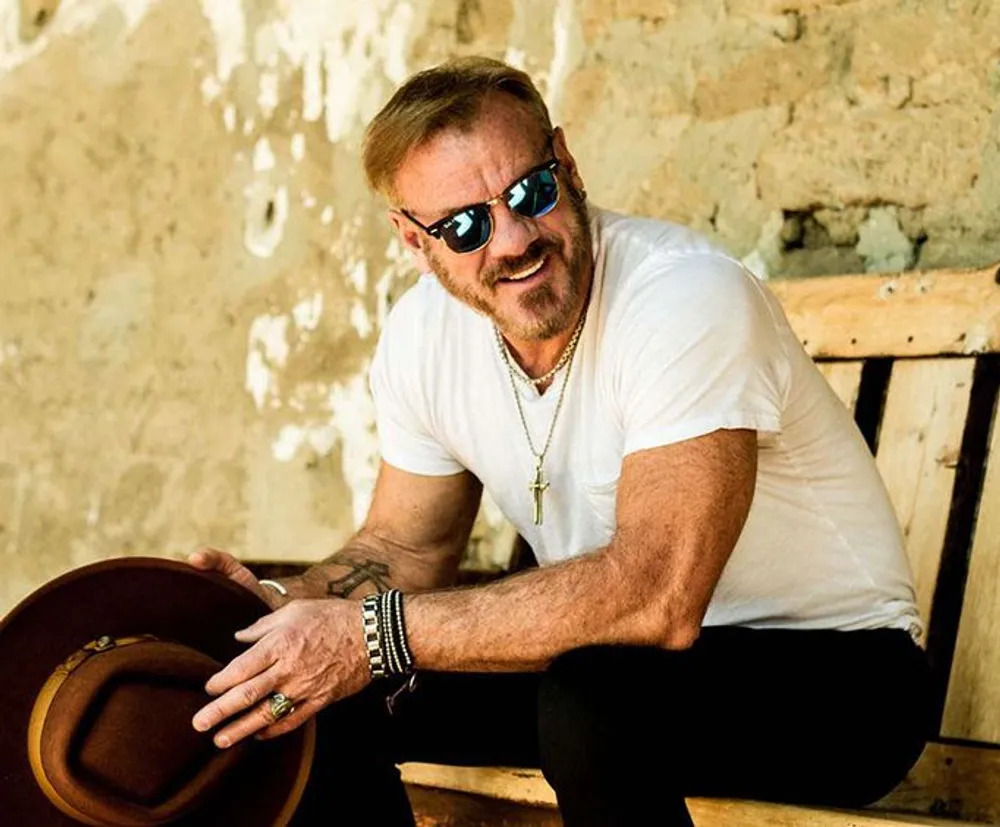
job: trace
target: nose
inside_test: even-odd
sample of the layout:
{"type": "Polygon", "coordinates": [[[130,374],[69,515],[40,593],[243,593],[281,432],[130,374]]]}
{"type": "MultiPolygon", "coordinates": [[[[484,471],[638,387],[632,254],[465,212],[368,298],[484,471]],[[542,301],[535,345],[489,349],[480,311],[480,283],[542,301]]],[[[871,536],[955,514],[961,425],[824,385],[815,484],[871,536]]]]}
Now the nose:
{"type": "Polygon", "coordinates": [[[503,201],[492,206],[492,216],[494,224],[494,232],[488,248],[491,255],[495,258],[510,258],[523,254],[531,243],[540,237],[538,226],[534,220],[519,215],[511,210],[503,201]]]}

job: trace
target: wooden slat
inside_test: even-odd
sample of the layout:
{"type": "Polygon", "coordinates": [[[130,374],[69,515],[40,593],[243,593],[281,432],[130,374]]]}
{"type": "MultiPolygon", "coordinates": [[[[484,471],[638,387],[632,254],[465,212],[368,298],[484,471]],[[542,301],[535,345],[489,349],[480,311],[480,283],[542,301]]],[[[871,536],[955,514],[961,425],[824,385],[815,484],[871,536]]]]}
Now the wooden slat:
{"type": "Polygon", "coordinates": [[[918,608],[924,621],[928,619],[940,565],[952,494],[971,388],[975,359],[956,359],[902,360],[894,362],[879,439],[877,463],[903,530],[916,588],[918,608]]]}
{"type": "Polygon", "coordinates": [[[404,783],[428,787],[434,787],[490,797],[535,806],[556,807],[556,795],[539,770],[502,767],[462,767],[414,762],[399,765],[404,783]]]}
{"type": "Polygon", "coordinates": [[[836,276],[771,281],[767,284],[779,298],[792,325],[808,352],[814,357],[857,358],[876,356],[931,356],[943,354],[973,354],[1000,351],[1000,265],[976,270],[939,270],[904,274],[836,276]]]}
{"type": "MultiPolygon", "coordinates": [[[[959,822],[915,815],[892,814],[884,812],[851,812],[738,800],[694,798],[688,800],[689,809],[697,827],[848,827],[914,827],[928,825],[939,827],[955,827],[959,822]]],[[[556,807],[555,793],[537,770],[492,767],[488,768],[462,768],[430,764],[408,763],[401,766],[403,778],[406,784],[457,791],[535,806],[556,807]]]]}
{"type": "Polygon", "coordinates": [[[959,817],[975,822],[989,824],[1000,824],[1000,749],[932,743],[927,747],[916,765],[892,793],[877,803],[879,809],[906,812],[933,813],[937,815],[959,817]]]}
{"type": "MultiPolygon", "coordinates": [[[[987,462],[972,546],[969,570],[943,722],[943,734],[952,737],[1000,744],[1000,421],[995,411],[987,462]]],[[[994,782],[1000,788],[1000,772],[994,782]]]]}
{"type": "Polygon", "coordinates": [[[563,822],[558,812],[550,807],[539,807],[513,803],[499,799],[410,784],[405,787],[414,814],[416,827],[519,827],[563,827],[563,822]]]}
{"type": "Polygon", "coordinates": [[[847,408],[853,413],[856,407],[860,385],[863,362],[859,361],[839,362],[820,362],[817,366],[838,397],[842,400],[847,408]]]}

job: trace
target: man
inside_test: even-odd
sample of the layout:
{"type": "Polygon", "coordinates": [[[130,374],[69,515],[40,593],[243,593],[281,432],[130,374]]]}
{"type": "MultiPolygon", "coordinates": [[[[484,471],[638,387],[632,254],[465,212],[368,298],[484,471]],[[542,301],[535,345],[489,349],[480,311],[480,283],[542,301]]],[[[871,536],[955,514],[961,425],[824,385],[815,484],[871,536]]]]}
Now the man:
{"type": "Polygon", "coordinates": [[[854,805],[877,799],[901,779],[924,745],[928,684],[910,575],[890,504],[859,433],[790,330],[777,301],[739,263],[698,235],[675,225],[614,215],[588,205],[576,161],[528,76],[501,63],[473,57],[420,73],[404,84],[369,126],[364,153],[368,180],[391,202],[390,221],[425,275],[399,302],[382,333],[371,374],[383,460],[367,522],[343,550],[299,578],[261,585],[229,555],[206,549],[191,562],[220,570],[268,599],[277,610],[238,636],[254,645],[208,682],[215,699],[193,719],[224,747],[252,734],[277,737],[319,712],[321,752],[297,823],[413,824],[394,763],[404,761],[540,766],[555,790],[566,825],[691,824],[683,796],[717,795],[854,805]],[[450,589],[485,485],[542,565],[486,586],[450,589]]]}

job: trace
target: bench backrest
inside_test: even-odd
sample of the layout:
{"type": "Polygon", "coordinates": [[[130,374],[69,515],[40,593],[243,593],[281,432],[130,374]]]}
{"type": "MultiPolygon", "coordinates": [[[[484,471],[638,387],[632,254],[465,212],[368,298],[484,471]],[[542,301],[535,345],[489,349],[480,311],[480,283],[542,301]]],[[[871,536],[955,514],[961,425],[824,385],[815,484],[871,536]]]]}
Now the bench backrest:
{"type": "Polygon", "coordinates": [[[1000,427],[997,423],[997,396],[1000,374],[1000,267],[891,275],[837,276],[771,282],[796,332],[842,400],[851,408],[873,451],[902,526],[915,579],[919,605],[928,627],[927,648],[934,674],[941,738],[1000,745],[1000,427]]]}

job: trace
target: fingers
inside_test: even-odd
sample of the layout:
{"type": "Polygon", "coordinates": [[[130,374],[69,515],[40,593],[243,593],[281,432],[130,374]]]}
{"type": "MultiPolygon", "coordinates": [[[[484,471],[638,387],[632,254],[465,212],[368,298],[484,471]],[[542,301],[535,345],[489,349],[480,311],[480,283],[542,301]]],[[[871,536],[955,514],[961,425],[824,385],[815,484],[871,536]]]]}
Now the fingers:
{"type": "Polygon", "coordinates": [[[272,668],[230,689],[197,712],[192,721],[194,728],[200,732],[208,731],[236,714],[252,707],[267,699],[274,689],[277,676],[272,668]]]}
{"type": "Polygon", "coordinates": [[[223,728],[216,734],[214,741],[219,748],[227,748],[252,735],[259,734],[261,738],[277,737],[298,727],[322,708],[324,704],[314,699],[303,702],[276,723],[269,709],[269,700],[265,699],[263,703],[259,704],[247,714],[223,728]]]}
{"type": "Polygon", "coordinates": [[[234,687],[263,673],[272,667],[277,660],[270,647],[263,642],[259,642],[251,648],[232,660],[229,664],[210,678],[205,687],[206,691],[213,695],[220,695],[234,687]]]}
{"type": "Polygon", "coordinates": [[[310,699],[300,704],[296,704],[293,710],[278,721],[256,733],[257,737],[264,740],[280,736],[292,731],[300,726],[321,710],[326,704],[317,699],[310,699]]]}
{"type": "Polygon", "coordinates": [[[234,636],[239,641],[245,643],[251,643],[259,640],[270,631],[280,625],[287,613],[287,609],[277,609],[269,614],[262,616],[250,626],[244,629],[237,631],[234,636]]]}
{"type": "Polygon", "coordinates": [[[195,567],[204,570],[219,570],[231,560],[236,560],[230,554],[214,548],[208,547],[204,547],[198,549],[188,556],[188,563],[195,567]]]}
{"type": "Polygon", "coordinates": [[[189,555],[188,562],[194,567],[204,571],[216,571],[253,592],[257,594],[261,594],[261,588],[254,574],[231,554],[211,547],[204,547],[189,555]]]}

